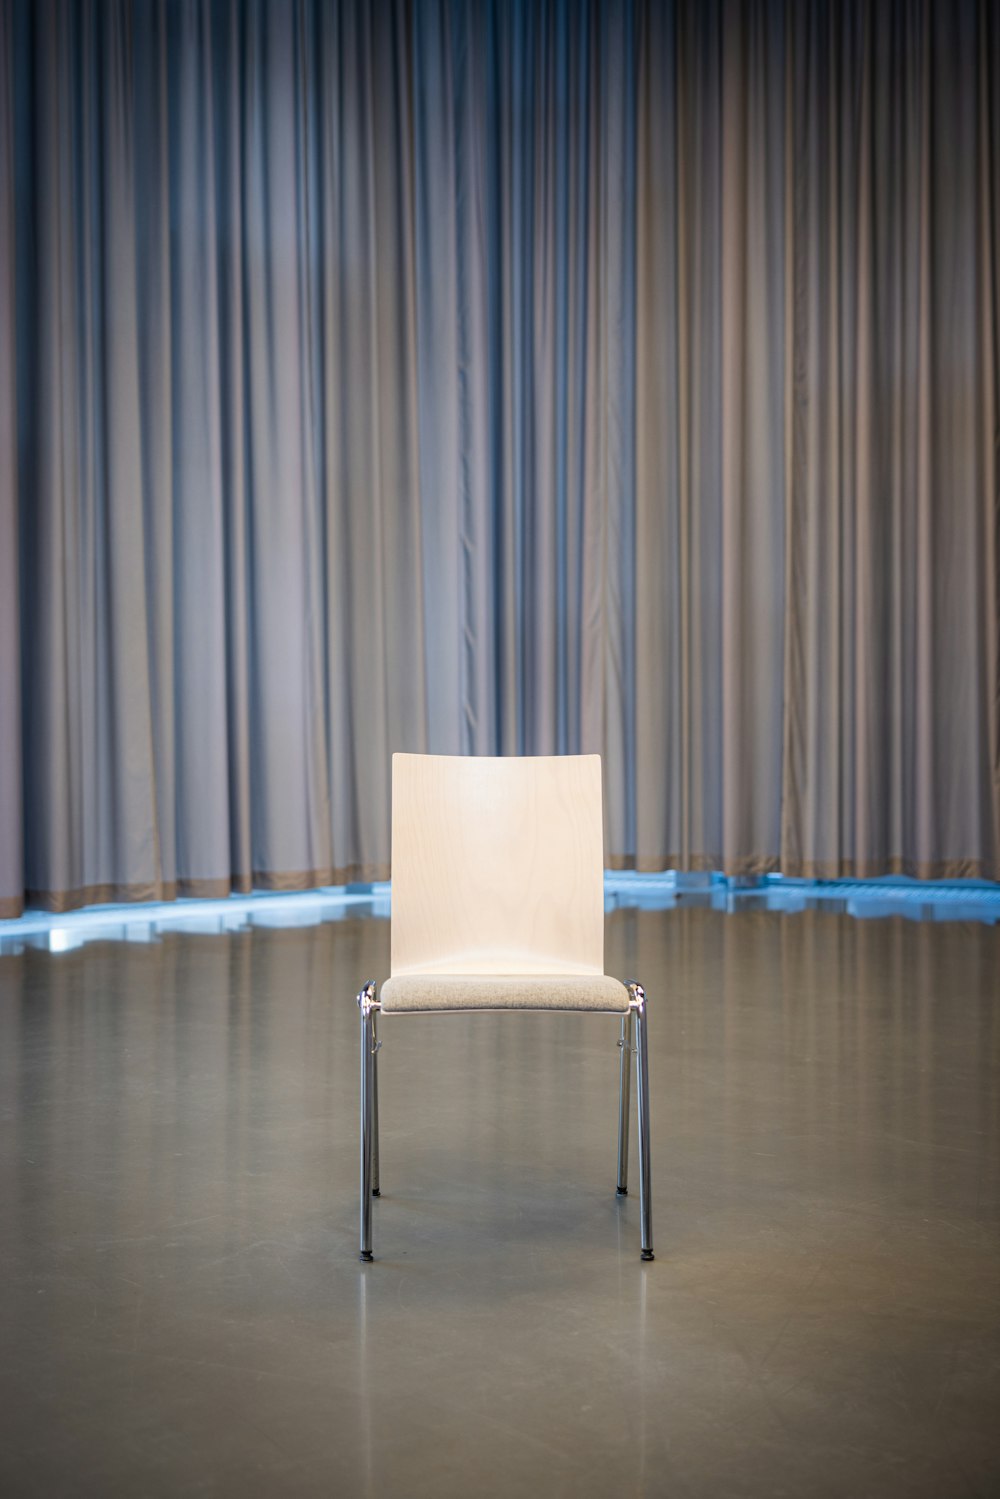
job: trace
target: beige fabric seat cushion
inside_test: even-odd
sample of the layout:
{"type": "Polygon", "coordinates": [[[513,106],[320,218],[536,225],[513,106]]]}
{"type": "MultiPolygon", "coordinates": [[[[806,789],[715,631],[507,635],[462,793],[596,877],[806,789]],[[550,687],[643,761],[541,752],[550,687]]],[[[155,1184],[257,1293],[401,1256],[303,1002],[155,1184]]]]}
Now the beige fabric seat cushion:
{"type": "Polygon", "coordinates": [[[628,1012],[629,994],[623,983],[607,975],[505,975],[407,974],[389,978],[380,989],[381,1008],[385,1013],[459,1010],[540,1010],[628,1012]]]}

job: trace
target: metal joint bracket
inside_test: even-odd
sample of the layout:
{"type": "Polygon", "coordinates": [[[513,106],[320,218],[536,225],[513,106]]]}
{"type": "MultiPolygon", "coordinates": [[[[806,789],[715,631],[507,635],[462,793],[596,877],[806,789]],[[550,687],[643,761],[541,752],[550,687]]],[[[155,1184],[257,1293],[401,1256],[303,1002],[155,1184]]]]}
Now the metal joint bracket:
{"type": "Polygon", "coordinates": [[[373,1011],[378,1011],[382,1008],[375,996],[376,988],[374,981],[367,981],[357,995],[357,1005],[365,1018],[373,1011]]]}
{"type": "Polygon", "coordinates": [[[641,1013],[644,1010],[646,1001],[644,988],[637,981],[627,981],[626,986],[630,995],[630,1008],[641,1013]]]}

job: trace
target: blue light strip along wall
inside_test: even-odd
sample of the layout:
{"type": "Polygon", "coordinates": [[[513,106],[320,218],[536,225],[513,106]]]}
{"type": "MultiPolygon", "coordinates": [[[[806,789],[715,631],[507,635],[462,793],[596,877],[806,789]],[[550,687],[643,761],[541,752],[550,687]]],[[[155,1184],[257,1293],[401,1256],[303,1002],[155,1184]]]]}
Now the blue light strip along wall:
{"type": "MultiPolygon", "coordinates": [[[[605,878],[605,909],[667,910],[692,904],[734,914],[755,909],[792,914],[811,909],[866,918],[898,916],[913,920],[1000,922],[1000,885],[982,881],[924,882],[904,879],[808,881],[769,875],[750,880],[717,874],[636,874],[607,872],[605,878]]],[[[216,900],[192,900],[134,905],[104,905],[70,913],[27,912],[15,920],[0,922],[0,955],[19,950],[25,944],[63,953],[92,941],[150,942],[166,931],[217,934],[241,930],[249,925],[265,928],[310,926],[329,921],[365,917],[387,919],[390,914],[390,884],[383,882],[285,894],[261,893],[216,900]]]]}

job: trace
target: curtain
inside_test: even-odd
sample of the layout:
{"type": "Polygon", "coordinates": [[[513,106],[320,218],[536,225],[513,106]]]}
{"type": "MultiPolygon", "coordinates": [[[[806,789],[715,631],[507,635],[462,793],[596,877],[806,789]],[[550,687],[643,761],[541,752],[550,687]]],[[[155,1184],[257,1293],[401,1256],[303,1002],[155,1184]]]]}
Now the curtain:
{"type": "Polygon", "coordinates": [[[12,15],[0,4],[0,918],[16,915],[21,910],[23,885],[19,609],[18,482],[15,323],[14,190],[12,61],[12,15]]]}
{"type": "Polygon", "coordinates": [[[479,754],[602,752],[610,865],[820,874],[1000,875],[999,407],[1000,19],[988,0],[775,3],[540,0],[185,0],[0,0],[0,916],[22,909],[368,879],[389,872],[389,762],[394,749],[479,754]]]}

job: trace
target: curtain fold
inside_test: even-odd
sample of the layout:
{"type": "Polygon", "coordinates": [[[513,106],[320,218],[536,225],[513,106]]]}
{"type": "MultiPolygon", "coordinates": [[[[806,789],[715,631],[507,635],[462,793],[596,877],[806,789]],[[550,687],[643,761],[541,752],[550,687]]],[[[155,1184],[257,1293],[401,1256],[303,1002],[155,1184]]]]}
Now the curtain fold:
{"type": "Polygon", "coordinates": [[[0,1],[0,917],[39,905],[299,887],[388,873],[390,756],[395,749],[507,754],[600,751],[604,757],[609,865],[829,874],[1000,875],[1000,327],[1000,20],[988,1],[585,0],[298,0],[0,1]]]}
{"type": "Polygon", "coordinates": [[[15,170],[13,149],[15,112],[14,85],[14,13],[0,6],[0,920],[17,915],[21,911],[23,883],[23,826],[22,791],[19,542],[17,471],[17,354],[15,312],[15,170]]]}
{"type": "Polygon", "coordinates": [[[785,59],[787,16],[780,6],[708,4],[697,7],[648,7],[642,59],[638,270],[636,584],[643,609],[636,701],[644,725],[632,772],[642,813],[632,862],[647,870],[670,864],[751,873],[777,867],[781,826],[786,452],[784,415],[787,348],[785,196],[785,59]]]}
{"type": "Polygon", "coordinates": [[[997,419],[996,201],[1000,163],[990,146],[989,121],[997,106],[996,7],[905,5],[848,8],[830,4],[790,12],[792,178],[788,189],[796,255],[789,286],[793,309],[786,704],[786,756],[782,862],[807,874],[997,875],[998,758],[997,419]]]}

